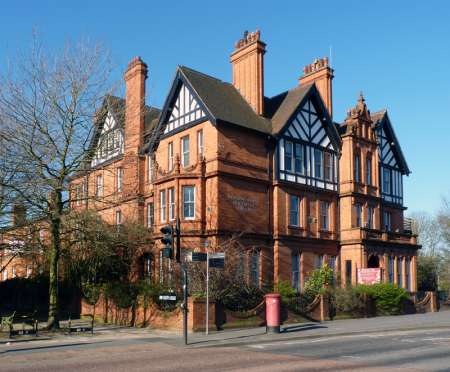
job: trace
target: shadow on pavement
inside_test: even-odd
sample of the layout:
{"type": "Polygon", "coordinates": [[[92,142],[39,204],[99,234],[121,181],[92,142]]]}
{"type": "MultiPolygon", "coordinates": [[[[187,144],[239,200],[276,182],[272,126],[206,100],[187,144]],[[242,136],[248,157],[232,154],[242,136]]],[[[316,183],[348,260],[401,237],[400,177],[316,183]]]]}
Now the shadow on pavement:
{"type": "Polygon", "coordinates": [[[302,331],[314,329],[325,328],[329,328],[323,325],[320,325],[312,323],[310,324],[306,324],[291,326],[286,327],[282,328],[281,333],[285,333],[302,331]]]}
{"type": "Polygon", "coordinates": [[[13,349],[9,350],[0,351],[0,354],[13,353],[32,351],[35,351],[49,349],[58,349],[67,347],[80,346],[86,346],[94,344],[100,344],[109,343],[113,341],[108,340],[107,341],[89,342],[82,342],[63,344],[52,345],[46,346],[42,346],[26,348],[13,349]]]}

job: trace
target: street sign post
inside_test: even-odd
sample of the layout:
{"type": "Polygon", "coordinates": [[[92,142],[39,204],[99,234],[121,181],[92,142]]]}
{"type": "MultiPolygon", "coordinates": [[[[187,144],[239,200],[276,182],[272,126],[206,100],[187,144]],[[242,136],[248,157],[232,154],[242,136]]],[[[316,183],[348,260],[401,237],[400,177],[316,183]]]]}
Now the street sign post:
{"type": "Polygon", "coordinates": [[[210,334],[209,333],[209,269],[210,267],[219,268],[224,268],[225,255],[226,254],[222,252],[216,253],[211,253],[207,252],[206,255],[207,268],[206,285],[206,326],[205,324],[206,335],[210,334]]]}

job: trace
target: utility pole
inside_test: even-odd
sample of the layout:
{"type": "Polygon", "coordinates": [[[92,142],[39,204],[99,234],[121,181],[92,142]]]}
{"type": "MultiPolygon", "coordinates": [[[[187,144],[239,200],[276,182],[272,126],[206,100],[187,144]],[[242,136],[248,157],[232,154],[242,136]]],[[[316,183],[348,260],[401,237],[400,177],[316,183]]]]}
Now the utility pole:
{"type": "Polygon", "coordinates": [[[207,254],[206,258],[207,264],[207,269],[206,288],[206,331],[206,335],[210,334],[209,333],[209,252],[207,249],[207,254]]]}
{"type": "Polygon", "coordinates": [[[183,328],[184,342],[186,346],[188,343],[188,334],[187,330],[188,314],[188,303],[187,305],[188,299],[188,280],[187,269],[185,265],[182,265],[183,277],[183,328]]]}

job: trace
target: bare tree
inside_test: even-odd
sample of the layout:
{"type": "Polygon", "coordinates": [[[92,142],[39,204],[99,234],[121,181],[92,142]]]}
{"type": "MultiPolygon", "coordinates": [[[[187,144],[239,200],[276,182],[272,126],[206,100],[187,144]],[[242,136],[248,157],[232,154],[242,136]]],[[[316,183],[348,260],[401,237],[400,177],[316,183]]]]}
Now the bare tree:
{"type": "Polygon", "coordinates": [[[103,98],[108,91],[110,67],[107,52],[100,46],[87,43],[69,44],[58,54],[52,56],[36,38],[30,53],[14,59],[7,73],[0,77],[0,119],[1,129],[0,136],[4,150],[1,163],[3,174],[11,175],[8,179],[0,178],[0,187],[26,205],[28,215],[43,218],[48,221],[51,244],[49,252],[49,302],[48,329],[58,328],[58,302],[57,293],[58,269],[61,247],[62,216],[68,201],[69,191],[69,177],[84,168],[92,134],[92,123],[103,98]]]}

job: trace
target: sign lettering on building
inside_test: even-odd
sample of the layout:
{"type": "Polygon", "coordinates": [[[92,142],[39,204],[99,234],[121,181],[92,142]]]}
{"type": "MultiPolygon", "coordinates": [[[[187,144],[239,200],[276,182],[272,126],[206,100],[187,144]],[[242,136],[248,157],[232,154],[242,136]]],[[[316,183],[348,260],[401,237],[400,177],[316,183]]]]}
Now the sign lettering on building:
{"type": "Polygon", "coordinates": [[[257,207],[257,201],[254,199],[247,198],[241,197],[237,197],[229,194],[227,198],[236,209],[240,211],[248,211],[255,210],[257,207]]]}
{"type": "Polygon", "coordinates": [[[359,268],[358,271],[358,284],[362,284],[369,285],[376,284],[381,282],[381,269],[379,268],[359,268]]]}

